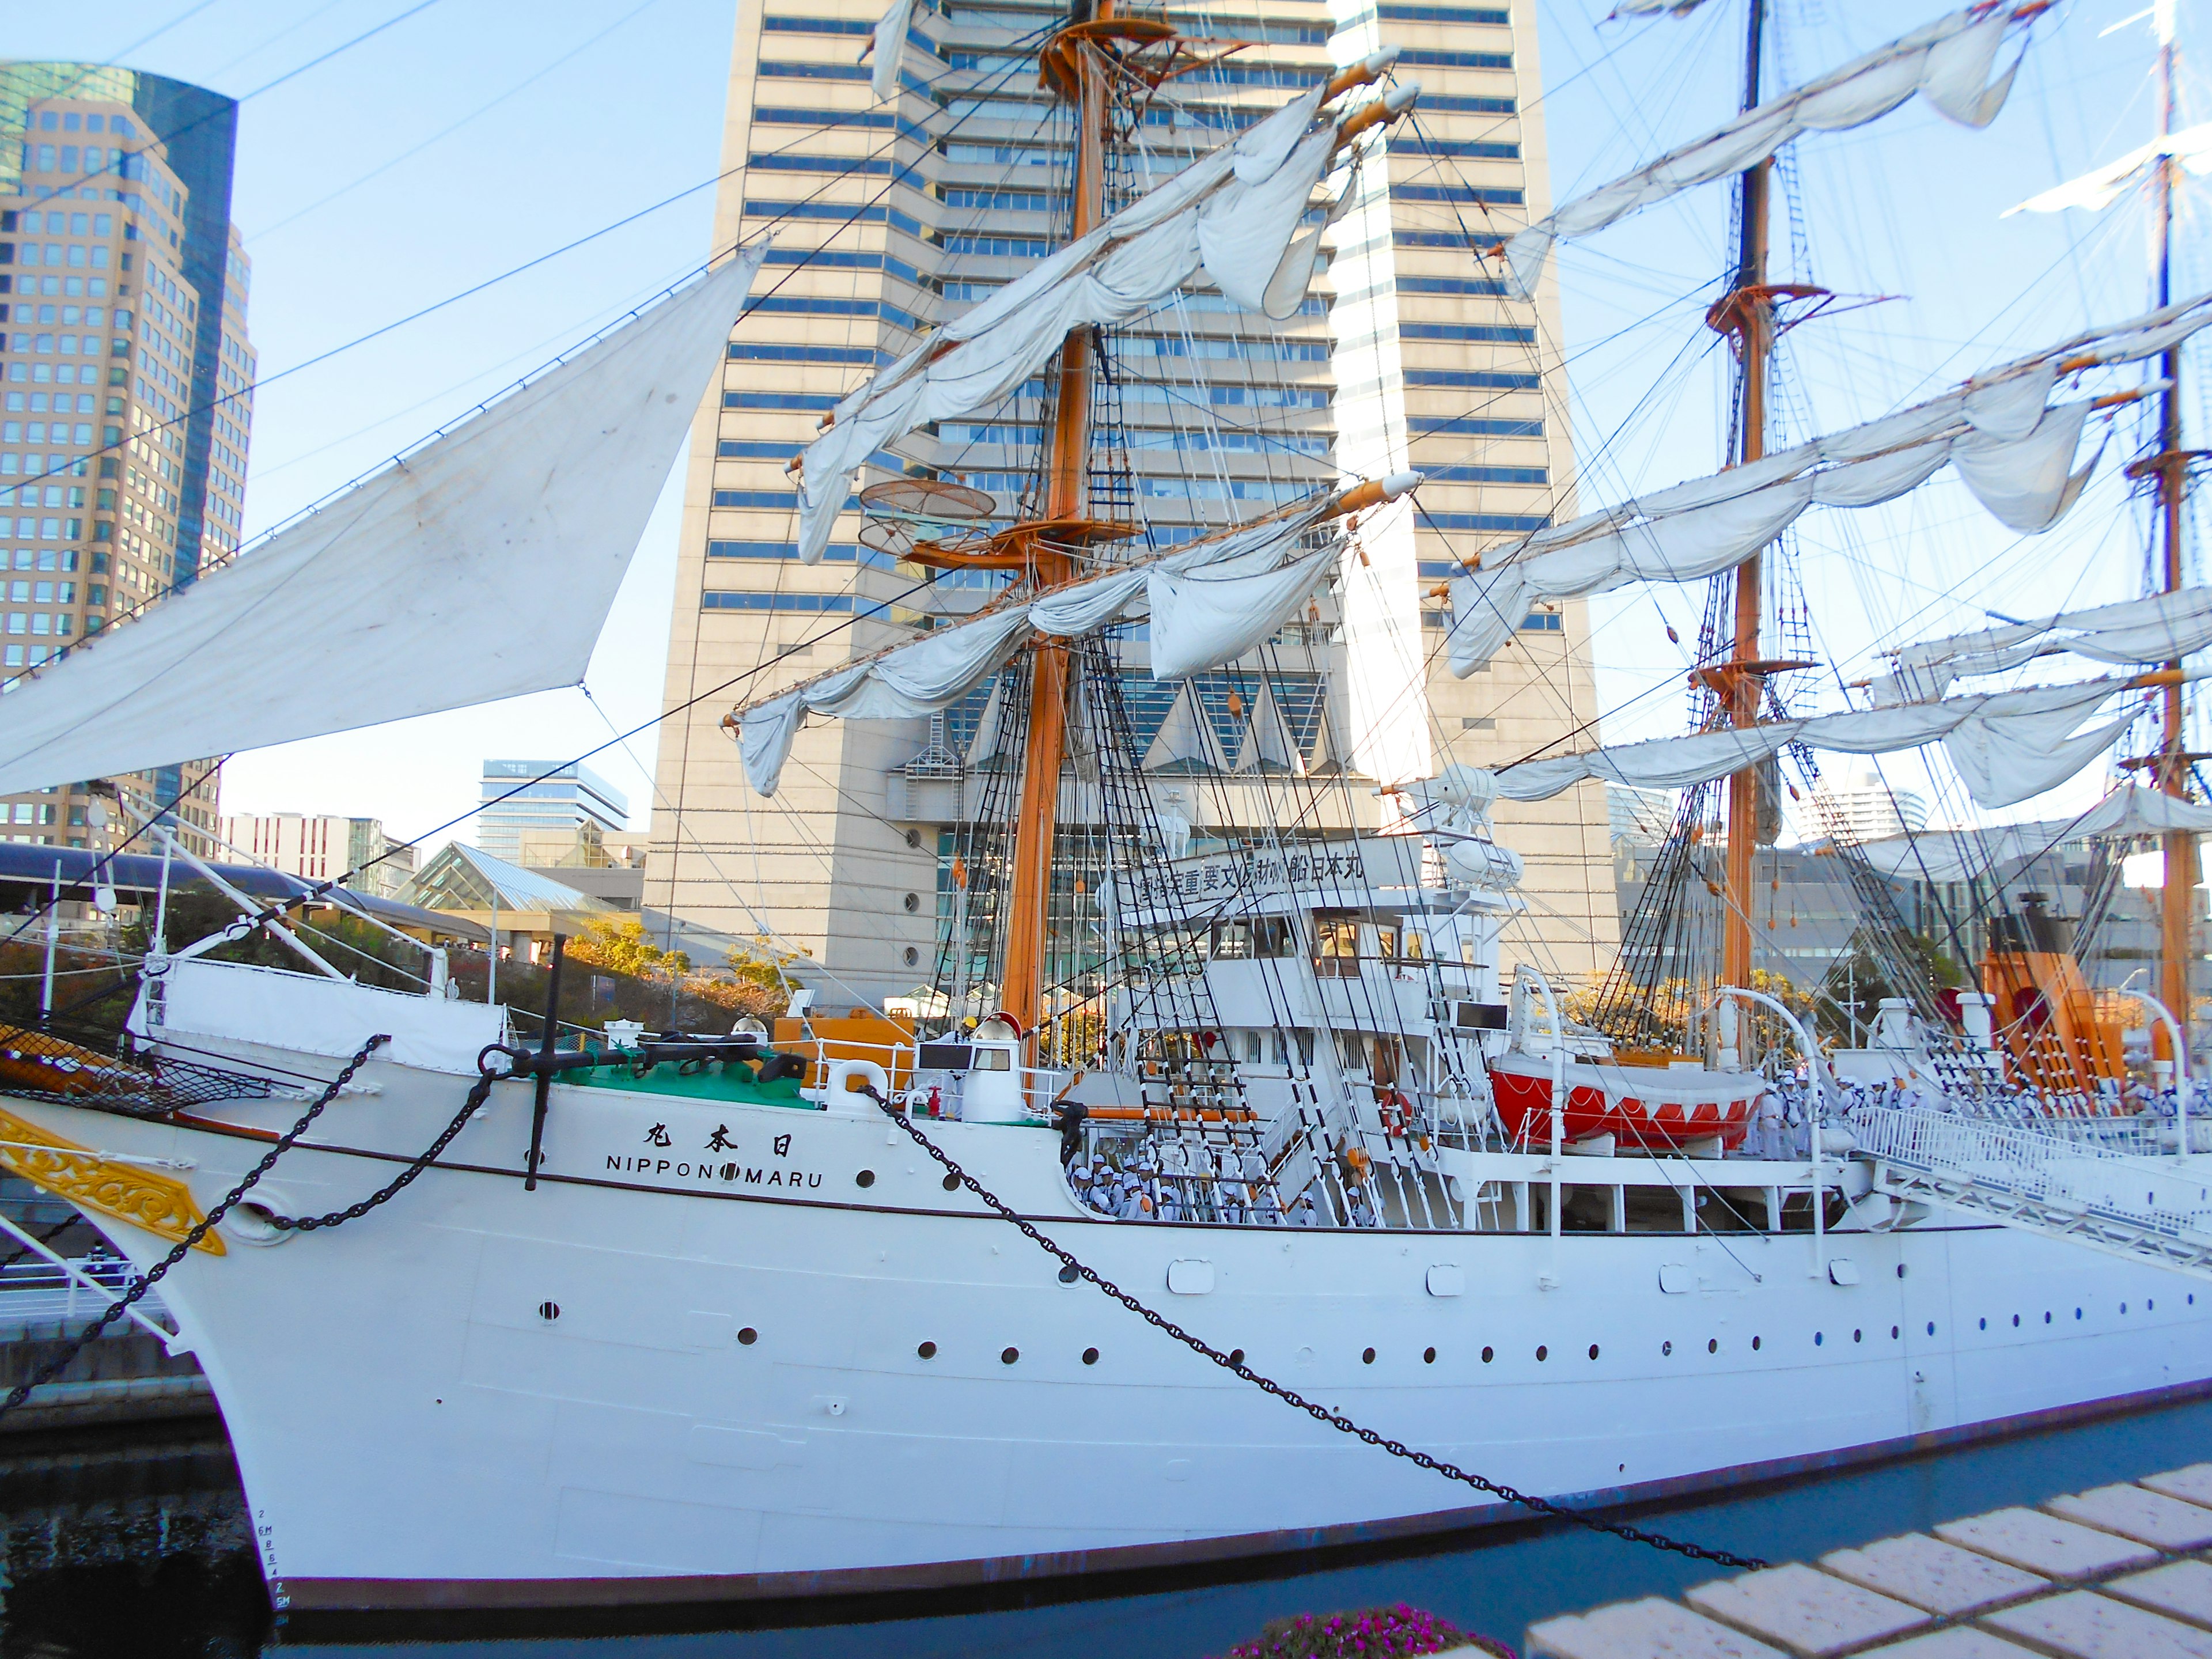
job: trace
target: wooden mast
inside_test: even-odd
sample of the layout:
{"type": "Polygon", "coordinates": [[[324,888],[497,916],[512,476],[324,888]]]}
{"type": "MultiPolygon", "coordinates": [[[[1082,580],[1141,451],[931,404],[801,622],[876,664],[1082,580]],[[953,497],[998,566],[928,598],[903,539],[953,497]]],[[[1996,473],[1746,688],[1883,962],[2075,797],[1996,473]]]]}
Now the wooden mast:
{"type": "MultiPolygon", "coordinates": [[[[2198,879],[2197,836],[2182,830],[2163,836],[2165,872],[2162,895],[2160,999],[2186,1034],[2190,1030],[2194,895],[2198,879]]],[[[2188,456],[2182,447],[2179,386],[2182,353],[2177,345],[2162,354],[2159,454],[2154,463],[2162,532],[2162,586],[2169,593],[2183,586],[2184,498],[2188,456]]],[[[2185,799],[2188,766],[2180,661],[2166,664],[2175,678],[2164,690],[2161,747],[2156,772],[2158,787],[2172,798],[2185,799]]],[[[2179,162],[2168,153],[2158,156],[2154,209],[2158,235],[2157,303],[2162,309],[2172,303],[2171,240],[2179,162]]],[[[2172,134],[2176,94],[2173,0],[2159,0],[2154,8],[2160,40],[2160,135],[2163,141],[2172,134]]],[[[2163,1025],[2154,1021],[2154,1051],[2172,1060],[2171,1042],[2163,1025]]]]}
{"type": "MultiPolygon", "coordinates": [[[[1060,775],[1066,750],[1069,654],[1066,642],[1047,636],[1033,646],[1021,800],[1010,852],[1012,889],[1000,1006],[1028,1033],[1042,1019],[1050,888],[1060,775]]],[[[1061,348],[1052,420],[1052,447],[1046,475],[1045,520],[1065,524],[1084,519],[1087,508],[1090,424],[1093,357],[1089,329],[1071,330],[1061,348]]],[[[1080,39],[1072,42],[1076,137],[1072,240],[1087,235],[1103,218],[1108,92],[1101,46],[1080,39]]],[[[1067,580],[1074,572],[1070,558],[1039,539],[1033,543],[1032,578],[1040,588],[1067,580]]],[[[1098,0],[1091,21],[1110,21],[1114,0],[1098,0]]]]}
{"type": "MultiPolygon", "coordinates": [[[[1772,343],[1771,296],[1767,287],[1768,189],[1771,164],[1767,159],[1740,174],[1740,254],[1734,290],[1718,310],[1721,326],[1738,336],[1742,381],[1737,460],[1747,465],[1764,456],[1767,366],[1772,343]]],[[[1749,988],[1752,975],[1752,910],[1759,811],[1759,772],[1754,766],[1732,774],[1729,781],[1727,861],[1721,981],[1725,985],[1749,988]]],[[[1763,554],[1755,552],[1737,567],[1735,580],[1732,646],[1728,670],[1719,678],[1730,723],[1740,727],[1754,724],[1759,717],[1764,682],[1760,668],[1763,554]]],[[[1761,47],[1766,0],[1749,0],[1743,108],[1750,111],[1759,100],[1761,47]]]]}

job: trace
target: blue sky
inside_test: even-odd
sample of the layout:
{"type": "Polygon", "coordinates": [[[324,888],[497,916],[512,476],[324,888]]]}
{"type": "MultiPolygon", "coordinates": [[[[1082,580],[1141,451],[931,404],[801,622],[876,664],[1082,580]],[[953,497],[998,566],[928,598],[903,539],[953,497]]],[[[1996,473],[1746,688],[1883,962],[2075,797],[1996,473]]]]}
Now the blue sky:
{"type": "MultiPolygon", "coordinates": [[[[707,243],[732,17],[729,0],[609,0],[602,5],[440,0],[365,43],[245,103],[235,212],[256,266],[250,325],[269,376],[683,191],[629,227],[264,389],[257,409],[248,526],[264,527],[363,471],[698,264],[707,243]]],[[[1972,370],[2147,302],[2140,213],[1999,218],[2003,208],[2148,136],[2150,39],[2127,0],[2070,0],[2039,25],[2009,106],[1988,131],[1966,132],[1917,105],[1856,132],[1813,137],[1795,150],[1777,223],[1778,276],[1818,280],[1857,306],[1791,334],[1786,437],[1830,429],[1936,392],[1972,370]]],[[[1727,190],[1709,186],[1564,251],[1559,264],[1583,508],[1710,470],[1722,461],[1723,359],[1699,320],[1729,234],[1727,190]]],[[[2115,478],[2137,434],[2123,421],[2091,493],[2059,532],[2026,541],[1998,532],[1957,486],[1940,481],[1896,507],[1801,520],[1796,553],[1816,654],[1856,678],[1878,644],[2139,591],[2142,530],[2115,478]]],[[[481,756],[574,754],[657,712],[675,551],[674,477],[580,695],[570,690],[239,757],[225,781],[232,807],[369,812],[411,836],[467,809],[481,756]]],[[[1605,0],[1539,0],[1554,192],[1564,199],[1727,118],[1735,101],[1743,0],[1712,0],[1687,19],[1605,23],[1605,0]]],[[[9,48],[18,55],[106,60],[180,17],[124,61],[244,95],[413,4],[118,3],[13,16],[9,48]]],[[[1614,740],[1680,730],[1682,657],[1664,628],[1696,638],[1697,591],[1595,602],[1601,693],[1614,740]]],[[[1776,0],[1777,83],[1796,83],[1941,13],[1929,0],[1776,0]]],[[[626,790],[641,828],[651,798],[648,775],[615,751],[595,763],[626,790]]],[[[2192,217],[2183,228],[2184,279],[2202,270],[2192,217]]],[[[1899,784],[1928,787],[1911,761],[1892,767],[1899,784]]]]}

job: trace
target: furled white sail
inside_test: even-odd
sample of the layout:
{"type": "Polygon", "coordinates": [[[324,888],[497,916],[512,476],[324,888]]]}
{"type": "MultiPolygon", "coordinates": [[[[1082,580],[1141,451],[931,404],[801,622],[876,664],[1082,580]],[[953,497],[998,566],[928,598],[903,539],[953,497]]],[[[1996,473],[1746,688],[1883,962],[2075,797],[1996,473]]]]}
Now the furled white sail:
{"type": "Polygon", "coordinates": [[[2135,718],[2135,710],[2077,732],[2096,709],[2130,686],[2125,680],[2102,679],[2081,684],[2035,688],[1719,730],[1522,763],[1498,772],[1498,793],[1504,799],[1524,801],[1547,799],[1588,779],[1649,787],[1680,787],[1716,780],[1766,760],[1793,744],[1861,755],[1889,752],[1940,742],[1972,798],[1985,809],[2009,805],[2056,787],[2102,754],[2135,718]]]}
{"type": "Polygon", "coordinates": [[[1896,653],[1896,672],[1872,682],[1871,693],[1877,704],[1944,696],[1956,678],[2005,672],[2045,654],[2069,653],[2109,664],[2148,664],[2177,660],[2212,646],[2212,587],[2195,586],[2125,602],[2053,615],[2037,620],[1915,643],[1896,653]]]}
{"type": "MultiPolygon", "coordinates": [[[[1239,307],[1280,318],[1293,315],[1303,299],[1315,253],[1308,240],[1292,246],[1310,197],[1336,150],[1340,121],[1316,118],[1325,87],[1319,85],[1168,180],[957,319],[929,334],[910,353],[846,397],[834,410],[832,425],[805,450],[800,494],[799,552],[810,564],[823,556],[855,469],[879,447],[925,423],[953,417],[1006,398],[1054,354],[1074,328],[1121,323],[1150,310],[1202,271],[1239,307]]],[[[1408,105],[1419,88],[1407,86],[1389,94],[1393,108],[1408,105]]]]}
{"type": "Polygon", "coordinates": [[[2136,360],[2165,349],[2212,322],[2212,295],[2075,338],[1989,371],[1955,392],[1760,459],[1549,527],[1483,556],[1480,568],[1453,580],[1449,660],[1462,678],[1482,667],[1511,637],[1531,602],[1588,595],[1637,581],[1687,583],[1717,574],[1758,550],[1812,505],[1854,509],[1881,504],[1917,488],[1948,464],[1999,522],[2027,534],[2048,530],[2073,506],[2095,464],[2075,465],[2089,402],[2048,403],[2061,364],[2094,368],[2136,360]]]}
{"type": "Polygon", "coordinates": [[[88,641],[63,662],[17,682],[0,706],[0,789],[24,790],[252,749],[577,683],[767,249],[764,240],[301,520],[130,623],[88,641]]]}
{"type": "Polygon", "coordinates": [[[2002,216],[2010,216],[2023,211],[2053,212],[2075,208],[2098,211],[2117,199],[2143,173],[2147,165],[2163,155],[2177,159],[2191,173],[2201,175],[2212,171],[2212,123],[2204,123],[2153,140],[2109,163],[2034,197],[2010,209],[2002,216]]]}
{"type": "Polygon", "coordinates": [[[1652,15],[1665,11],[1677,16],[1686,15],[1703,3],[1703,0],[1617,0],[1609,17],[1652,15]]]}
{"type": "Polygon", "coordinates": [[[872,91],[878,102],[892,97],[896,92],[914,0],[893,0],[875,26],[868,52],[873,54],[873,66],[871,76],[872,91]]]}
{"type": "Polygon", "coordinates": [[[1970,127],[1985,127],[2002,106],[2018,68],[2018,61],[1991,79],[1997,52],[2014,15],[2008,6],[1963,10],[1924,27],[1775,100],[1762,103],[1721,129],[1669,152],[1647,166],[1575,198],[1515,235],[1506,246],[1510,286],[1519,299],[1530,299],[1554,241],[1589,235],[1653,203],[1756,165],[1807,131],[1836,131],[1861,125],[1893,110],[1917,94],[1948,118],[1970,127]]]}
{"type": "MultiPolygon", "coordinates": [[[[1153,676],[1177,678],[1235,659],[1271,635],[1328,576],[1343,554],[1341,535],[1330,534],[1318,549],[1303,546],[1330,506],[1325,499],[1304,510],[1059,587],[1025,603],[1016,601],[736,711],[726,723],[736,730],[748,779],[758,794],[773,796],[796,733],[808,714],[850,718],[908,718],[943,710],[997,672],[1032,630],[1066,638],[1084,635],[1150,611],[1153,676]]],[[[1389,481],[1400,495],[1419,481],[1411,473],[1389,481]]]]}
{"type": "Polygon", "coordinates": [[[2123,786],[2075,818],[2000,825],[1978,830],[1929,831],[1866,842],[1861,848],[1875,869],[1889,877],[1945,884],[1983,878],[1997,867],[2039,859],[2065,843],[2083,840],[2129,840],[2173,832],[2212,832],[2212,808],[2138,786],[2123,786]]]}

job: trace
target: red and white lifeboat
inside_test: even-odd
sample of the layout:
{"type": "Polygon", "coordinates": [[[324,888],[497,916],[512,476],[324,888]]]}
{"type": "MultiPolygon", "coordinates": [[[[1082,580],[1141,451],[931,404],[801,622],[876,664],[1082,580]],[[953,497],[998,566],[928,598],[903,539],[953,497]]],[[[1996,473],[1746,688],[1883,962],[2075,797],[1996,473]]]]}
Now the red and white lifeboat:
{"type": "MultiPolygon", "coordinates": [[[[1741,1144],[1765,1083],[1758,1073],[1711,1069],[1701,1066],[1626,1066],[1570,1057],[1564,1068],[1567,1091],[1562,1135],[1570,1143],[1610,1133],[1619,1143],[1649,1147],[1677,1147],[1689,1141],[1718,1139],[1724,1147],[1741,1144]]],[[[1550,1142],[1553,1062],[1550,1056],[1514,1051],[1489,1062],[1496,1105],[1511,1139],[1540,1148],[1550,1142]]]]}

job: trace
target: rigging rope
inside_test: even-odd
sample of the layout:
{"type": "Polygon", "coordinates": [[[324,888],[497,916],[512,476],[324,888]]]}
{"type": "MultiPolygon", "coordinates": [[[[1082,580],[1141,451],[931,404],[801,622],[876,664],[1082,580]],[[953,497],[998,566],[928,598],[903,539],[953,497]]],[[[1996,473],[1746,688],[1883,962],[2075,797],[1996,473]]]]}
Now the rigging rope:
{"type": "Polygon", "coordinates": [[[1079,1260],[988,1191],[871,1085],[862,1091],[935,1162],[993,1212],[1077,1275],[1193,1352],[1326,1425],[1407,1462],[1537,1513],[1633,1542],[1739,1571],[1759,1571],[1772,1565],[1769,1562],[1654,1533],[1625,1522],[1612,1522],[1474,1474],[1363,1425],[1255,1371],[1248,1364],[1215,1348],[1156,1311],[1079,1260]]]}

